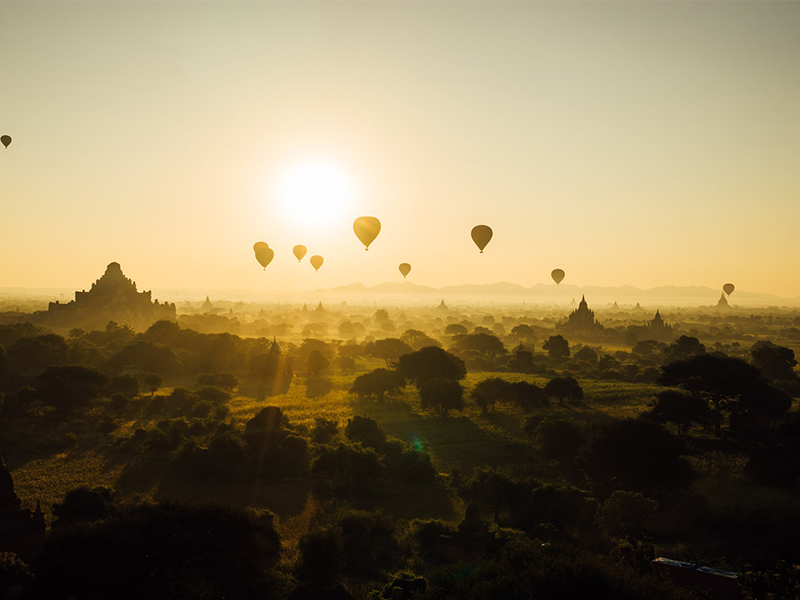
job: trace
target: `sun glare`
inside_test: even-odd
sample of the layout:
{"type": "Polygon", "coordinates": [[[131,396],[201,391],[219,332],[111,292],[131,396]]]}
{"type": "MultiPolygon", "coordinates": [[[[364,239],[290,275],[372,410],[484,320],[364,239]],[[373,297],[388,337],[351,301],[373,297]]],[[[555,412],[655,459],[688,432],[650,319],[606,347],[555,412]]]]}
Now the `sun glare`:
{"type": "Polygon", "coordinates": [[[306,225],[316,225],[325,223],[344,212],[352,204],[354,195],[354,182],[346,171],[330,161],[320,159],[303,161],[294,165],[285,172],[278,182],[278,198],[284,212],[297,222],[306,225]]]}

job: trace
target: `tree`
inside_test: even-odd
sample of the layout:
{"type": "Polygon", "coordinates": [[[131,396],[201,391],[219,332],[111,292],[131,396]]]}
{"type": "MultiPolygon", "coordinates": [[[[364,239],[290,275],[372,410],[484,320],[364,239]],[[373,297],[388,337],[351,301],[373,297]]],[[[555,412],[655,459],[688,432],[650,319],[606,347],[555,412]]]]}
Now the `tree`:
{"type": "Polygon", "coordinates": [[[123,599],[148,598],[154,600],[173,598],[228,598],[232,600],[258,597],[263,598],[273,597],[265,573],[274,566],[280,556],[280,539],[274,528],[274,516],[268,513],[215,505],[203,506],[164,503],[145,504],[119,509],[101,521],[90,524],[76,523],[48,540],[43,551],[37,558],[36,578],[30,590],[32,598],[118,598],[123,599]]]}
{"type": "Polygon", "coordinates": [[[178,323],[168,320],[159,320],[149,327],[142,337],[153,342],[172,346],[176,345],[181,336],[182,331],[178,323]]]}
{"type": "Polygon", "coordinates": [[[460,383],[451,379],[440,377],[435,377],[425,381],[419,389],[422,409],[433,408],[442,416],[446,416],[450,410],[464,410],[463,392],[463,388],[460,383]]]}
{"type": "Polygon", "coordinates": [[[605,530],[612,536],[639,539],[651,533],[653,523],[658,513],[658,504],[655,500],[645,497],[642,493],[618,490],[612,493],[608,499],[604,502],[600,511],[600,519],[605,530]]]}
{"type": "Polygon", "coordinates": [[[118,371],[125,367],[132,367],[145,371],[165,375],[174,371],[180,362],[172,349],[166,346],[142,340],[138,340],[124,348],[109,358],[108,365],[112,370],[118,371]]]}
{"type": "Polygon", "coordinates": [[[348,421],[345,430],[345,435],[350,441],[359,443],[366,448],[371,448],[379,451],[386,441],[386,435],[375,420],[368,417],[362,417],[357,415],[348,421]]]}
{"type": "Polygon", "coordinates": [[[322,446],[314,463],[312,469],[313,474],[326,477],[338,483],[345,489],[352,492],[363,492],[367,490],[371,481],[383,474],[384,466],[379,454],[371,448],[364,448],[359,443],[354,444],[339,442],[334,446],[322,446]]]}
{"type": "Polygon", "coordinates": [[[49,366],[62,364],[66,361],[69,349],[68,345],[62,336],[50,333],[32,337],[23,337],[17,340],[8,349],[8,354],[16,368],[23,372],[36,373],[41,371],[49,366]]]}
{"type": "Polygon", "coordinates": [[[511,329],[511,335],[517,338],[518,342],[521,343],[524,341],[535,341],[535,332],[533,328],[529,325],[525,324],[519,324],[511,329]]]}
{"type": "Polygon", "coordinates": [[[198,376],[198,385],[206,385],[219,387],[231,391],[235,389],[239,385],[239,381],[235,374],[228,372],[224,372],[220,373],[203,373],[198,376]]]}
{"type": "Polygon", "coordinates": [[[592,364],[597,364],[598,360],[598,356],[597,351],[593,348],[589,346],[584,346],[575,353],[574,357],[576,360],[586,362],[592,364]]]}
{"type": "Polygon", "coordinates": [[[350,321],[344,321],[339,325],[338,329],[339,333],[342,338],[350,338],[355,335],[355,329],[353,325],[350,321]]]}
{"type": "Polygon", "coordinates": [[[550,336],[543,344],[542,347],[548,354],[551,359],[559,361],[564,360],[570,356],[569,342],[560,335],[550,336]]]}
{"type": "Polygon", "coordinates": [[[151,393],[151,398],[153,397],[155,392],[159,389],[162,384],[163,380],[161,376],[157,374],[153,373],[149,373],[143,377],[143,381],[148,388],[150,389],[151,393]]]}
{"type": "Polygon", "coordinates": [[[511,383],[514,402],[527,413],[530,409],[545,407],[549,405],[547,397],[543,390],[534,384],[522,381],[511,383]]]}
{"type": "Polygon", "coordinates": [[[490,468],[491,469],[477,469],[467,486],[467,495],[470,499],[491,510],[493,515],[493,520],[497,522],[502,511],[508,509],[519,494],[519,485],[504,474],[490,468]]]}
{"type": "Polygon", "coordinates": [[[760,369],[764,377],[770,380],[793,380],[797,378],[793,368],[797,365],[794,351],[789,348],[776,345],[769,341],[759,341],[754,344],[751,349],[751,360],[754,365],[760,369]]]}
{"type": "Polygon", "coordinates": [[[318,350],[311,350],[307,356],[305,365],[306,371],[309,375],[314,376],[318,375],[323,370],[327,368],[330,364],[329,360],[318,350]]]}
{"type": "Polygon", "coordinates": [[[682,335],[673,343],[669,345],[666,352],[668,361],[673,361],[687,359],[692,357],[701,355],[706,353],[706,348],[697,338],[688,336],[682,335]]]}
{"type": "Polygon", "coordinates": [[[485,379],[478,383],[472,391],[471,396],[485,413],[490,406],[493,412],[497,402],[507,401],[511,399],[513,395],[513,391],[512,384],[498,377],[485,379]]]}
{"type": "Polygon", "coordinates": [[[402,335],[400,339],[409,345],[414,350],[418,350],[430,346],[434,346],[441,347],[441,343],[421,331],[413,329],[407,329],[402,335]]]}
{"type": "Polygon", "coordinates": [[[650,495],[685,487],[692,479],[692,467],[680,456],[681,450],[678,439],[657,423],[643,420],[625,419],[607,422],[600,425],[593,431],[588,442],[580,450],[577,461],[579,466],[585,473],[592,484],[597,498],[606,497],[616,490],[622,489],[641,492],[650,495]]]}
{"type": "Polygon", "coordinates": [[[668,350],[668,346],[664,343],[652,339],[639,341],[633,346],[631,352],[635,357],[654,361],[659,363],[668,350]]]}
{"type": "Polygon", "coordinates": [[[106,377],[96,369],[73,365],[66,366],[53,366],[49,367],[39,374],[38,396],[42,401],[59,409],[67,411],[86,406],[91,401],[102,396],[105,391],[108,381],[106,377]]]}
{"type": "Polygon", "coordinates": [[[492,359],[507,353],[507,351],[501,340],[493,335],[485,333],[473,333],[475,334],[457,336],[453,349],[459,352],[465,352],[472,351],[486,356],[492,359]]]}
{"type": "Polygon", "coordinates": [[[456,323],[451,323],[446,326],[444,330],[444,334],[454,336],[459,335],[463,335],[468,333],[468,329],[464,325],[456,323]]]}
{"type": "Polygon", "coordinates": [[[366,351],[368,355],[384,359],[388,368],[391,364],[399,359],[401,355],[413,352],[413,349],[405,342],[396,338],[384,338],[386,339],[377,340],[368,345],[366,351]]]}
{"type": "Polygon", "coordinates": [[[111,394],[116,393],[121,393],[130,398],[134,398],[139,392],[139,382],[137,378],[129,374],[125,374],[111,378],[109,386],[109,391],[111,394]]]}
{"type": "Polygon", "coordinates": [[[572,463],[580,447],[587,441],[587,436],[582,428],[571,422],[559,419],[546,418],[540,421],[531,419],[525,426],[525,431],[532,434],[540,451],[546,458],[567,464],[572,463]]]}
{"type": "Polygon", "coordinates": [[[356,395],[361,399],[372,397],[380,401],[384,400],[385,396],[394,396],[404,387],[405,383],[397,371],[381,368],[369,372],[361,375],[356,378],[349,392],[356,395]]]}
{"type": "Polygon", "coordinates": [[[96,521],[108,516],[112,506],[112,490],[104,487],[96,487],[92,490],[86,485],[70,490],[66,493],[62,502],[53,504],[52,508],[53,514],[57,519],[53,524],[53,528],[59,528],[72,523],[82,521],[96,521]]]}
{"type": "MultiPolygon", "coordinates": [[[[703,399],[711,406],[712,412],[711,416],[716,432],[720,434],[723,418],[723,411],[732,412],[737,410],[737,405],[742,396],[755,390],[765,390],[759,369],[740,359],[725,356],[700,354],[690,358],[676,361],[664,366],[658,382],[662,385],[680,387],[696,397],[703,399]]],[[[757,405],[757,401],[751,400],[750,407],[757,405]]]]}
{"type": "Polygon", "coordinates": [[[707,402],[702,398],[674,390],[666,390],[658,394],[655,406],[648,414],[659,423],[673,423],[677,425],[679,435],[684,435],[692,424],[707,424],[711,422],[711,413],[707,402]]]}
{"type": "Polygon", "coordinates": [[[582,388],[574,378],[570,377],[558,377],[549,381],[543,389],[545,396],[552,398],[558,398],[560,407],[564,405],[564,400],[568,400],[573,403],[581,402],[585,396],[582,388]]]}
{"type": "Polygon", "coordinates": [[[463,361],[459,358],[441,348],[435,347],[427,347],[417,351],[403,355],[398,360],[398,371],[404,379],[414,381],[418,388],[431,378],[445,378],[457,381],[462,380],[466,375],[467,370],[463,361]]]}

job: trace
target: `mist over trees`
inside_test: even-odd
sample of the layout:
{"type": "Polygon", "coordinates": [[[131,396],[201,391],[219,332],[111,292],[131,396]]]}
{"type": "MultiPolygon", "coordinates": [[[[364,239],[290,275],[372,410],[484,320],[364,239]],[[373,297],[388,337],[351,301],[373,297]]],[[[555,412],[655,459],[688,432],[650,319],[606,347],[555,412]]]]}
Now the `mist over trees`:
{"type": "Polygon", "coordinates": [[[42,504],[51,524],[39,559],[3,559],[3,585],[36,597],[51,595],[61,577],[73,594],[103,594],[144,567],[138,558],[109,568],[109,575],[91,581],[75,560],[109,561],[105,538],[142,527],[130,551],[148,552],[148,519],[166,519],[187,530],[187,546],[164,543],[160,587],[142,582],[130,585],[130,597],[170,590],[193,595],[200,588],[233,597],[343,597],[481,597],[483,587],[557,585],[527,557],[586,573],[635,597],[693,597],[651,575],[650,560],[660,553],[689,561],[700,551],[713,566],[746,565],[739,580],[749,591],[761,586],[785,594],[787,583],[774,577],[783,561],[796,561],[798,513],[766,509],[778,493],[792,497],[800,472],[795,348],[800,317],[779,312],[747,315],[661,310],[673,333],[649,338],[648,317],[621,310],[595,312],[604,329],[586,335],[562,330],[556,309],[339,307],[248,309],[244,306],[157,323],[142,331],[114,322],[97,329],[50,330],[37,324],[0,324],[0,451],[24,490],[30,490],[33,465],[16,457],[33,455],[53,472],[52,495],[42,504]],[[198,576],[180,561],[207,559],[193,545],[209,534],[218,546],[208,557],[260,548],[231,575],[215,567],[198,576]],[[94,462],[82,487],[60,472],[60,455],[94,462]],[[463,556],[458,533],[472,526],[485,541],[480,554],[463,556]],[[448,575],[468,560],[482,567],[464,583],[448,575]],[[757,498],[739,514],[720,507],[736,495],[757,498]],[[221,524],[200,532],[195,509],[221,524]],[[507,561],[525,562],[525,570],[504,571],[507,561]],[[463,511],[469,506],[483,525],[468,520],[463,511]]]}

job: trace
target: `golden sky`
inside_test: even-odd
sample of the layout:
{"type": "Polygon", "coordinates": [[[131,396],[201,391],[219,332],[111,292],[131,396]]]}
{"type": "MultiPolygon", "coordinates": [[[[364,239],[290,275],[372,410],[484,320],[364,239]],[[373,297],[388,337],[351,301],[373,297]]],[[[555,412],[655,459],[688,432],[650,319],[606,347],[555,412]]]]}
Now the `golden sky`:
{"type": "Polygon", "coordinates": [[[431,286],[508,281],[528,286],[548,281],[552,268],[563,268],[571,285],[737,285],[737,289],[800,297],[800,2],[575,2],[302,2],[0,2],[0,131],[15,141],[0,153],[0,287],[88,287],[113,260],[143,288],[286,290],[403,280],[396,267],[403,261],[413,265],[409,281],[431,286]],[[290,173],[318,173],[309,164],[334,174],[324,219],[304,219],[298,207],[286,207],[290,173]],[[354,217],[378,216],[384,228],[367,253],[351,231],[354,217]],[[468,235],[476,224],[491,225],[495,237],[482,255],[468,235]],[[256,263],[251,245],[261,239],[273,248],[276,256],[265,272],[256,263]],[[295,243],[307,245],[309,254],[299,265],[290,252],[295,243]],[[313,253],[326,258],[318,274],[307,262],[313,253]],[[345,191],[335,193],[336,181],[346,181],[345,191]]]}

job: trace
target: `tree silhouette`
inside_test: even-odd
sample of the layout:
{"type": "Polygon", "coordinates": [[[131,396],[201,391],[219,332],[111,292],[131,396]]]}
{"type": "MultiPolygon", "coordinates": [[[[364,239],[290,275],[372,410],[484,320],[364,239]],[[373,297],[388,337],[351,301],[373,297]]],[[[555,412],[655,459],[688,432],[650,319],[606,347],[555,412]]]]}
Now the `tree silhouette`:
{"type": "Polygon", "coordinates": [[[361,399],[372,397],[382,402],[386,396],[395,396],[404,386],[405,382],[397,371],[381,368],[361,375],[356,378],[348,393],[357,395],[361,399]]]}
{"type": "Polygon", "coordinates": [[[584,393],[582,388],[574,378],[570,377],[559,377],[551,380],[547,383],[543,389],[545,396],[552,398],[558,398],[560,407],[564,405],[564,399],[574,403],[582,401],[584,397],[584,393]]]}
{"type": "Polygon", "coordinates": [[[441,343],[421,331],[413,329],[407,329],[402,335],[400,339],[409,345],[414,350],[419,350],[425,347],[432,346],[441,347],[441,343]]]}
{"type": "Polygon", "coordinates": [[[481,409],[486,412],[489,407],[493,411],[497,402],[507,401],[511,399],[513,395],[513,391],[512,384],[498,377],[481,380],[470,393],[472,397],[481,409]]]}
{"type": "Polygon", "coordinates": [[[570,356],[569,342],[562,336],[560,335],[550,336],[543,344],[542,347],[548,354],[551,359],[560,361],[564,360],[570,356]]]}
{"type": "Polygon", "coordinates": [[[308,355],[306,359],[305,368],[307,373],[312,376],[316,376],[323,370],[327,368],[330,364],[329,360],[318,350],[312,350],[308,355]]]}
{"type": "Polygon", "coordinates": [[[466,376],[466,366],[461,359],[438,347],[426,347],[418,351],[403,355],[398,360],[398,371],[404,379],[414,381],[418,388],[431,378],[445,378],[458,381],[466,376]]]}
{"type": "Polygon", "coordinates": [[[101,397],[105,391],[108,381],[106,377],[96,369],[74,365],[54,366],[49,367],[39,374],[38,396],[42,401],[59,409],[67,411],[86,406],[91,400],[101,397]]]}
{"type": "Polygon", "coordinates": [[[546,418],[540,421],[531,419],[525,427],[526,432],[532,434],[539,449],[546,458],[567,464],[572,463],[580,447],[587,441],[587,436],[582,428],[573,423],[559,419],[546,418]]]}
{"type": "Polygon", "coordinates": [[[519,344],[525,341],[535,341],[535,332],[533,328],[529,325],[525,324],[519,324],[511,329],[511,335],[517,338],[519,344]]]}
{"type": "Polygon", "coordinates": [[[405,342],[396,338],[386,338],[375,341],[368,345],[366,351],[368,355],[384,359],[388,368],[391,364],[399,359],[401,355],[413,352],[413,349],[405,342]]]}
{"type": "Polygon", "coordinates": [[[150,389],[151,393],[151,398],[153,397],[155,392],[159,389],[163,381],[162,377],[160,375],[153,373],[149,373],[143,377],[143,381],[148,388],[150,389]]]}
{"type": "Polygon", "coordinates": [[[649,414],[659,423],[673,423],[677,425],[679,435],[684,435],[692,424],[708,424],[712,422],[710,409],[707,402],[700,397],[673,390],[666,390],[658,394],[656,404],[649,414]]]}
{"type": "Polygon", "coordinates": [[[463,392],[463,388],[460,383],[451,379],[440,377],[435,377],[425,381],[419,389],[422,409],[433,408],[442,416],[446,416],[450,410],[464,410],[463,392]]]}
{"type": "Polygon", "coordinates": [[[36,578],[31,589],[33,598],[117,598],[121,599],[214,598],[240,599],[271,596],[264,574],[276,563],[280,553],[280,539],[273,526],[273,517],[268,513],[257,514],[240,509],[218,506],[197,506],[166,503],[154,505],[147,504],[124,508],[94,524],[74,524],[48,540],[37,562],[36,578]]]}
{"type": "Polygon", "coordinates": [[[793,380],[797,378],[793,368],[797,365],[794,351],[789,348],[776,345],[769,341],[759,341],[754,344],[750,351],[752,363],[760,369],[764,377],[771,380],[793,380]]]}
{"type": "Polygon", "coordinates": [[[721,355],[700,354],[688,359],[679,360],[664,366],[658,382],[663,385],[680,387],[696,397],[701,398],[709,404],[712,410],[711,417],[716,433],[720,433],[723,420],[723,412],[760,413],[771,418],[782,413],[780,407],[785,404],[770,386],[763,381],[759,369],[740,359],[721,355]],[[762,405],[758,399],[764,400],[762,405]]]}
{"type": "Polygon", "coordinates": [[[686,359],[706,353],[706,348],[697,338],[688,336],[682,335],[673,343],[668,346],[666,352],[668,361],[673,361],[686,359]]]}
{"type": "Polygon", "coordinates": [[[589,440],[579,451],[578,463],[592,483],[596,498],[606,497],[616,490],[640,491],[648,495],[684,487],[692,480],[691,466],[680,456],[681,450],[677,438],[658,424],[642,420],[624,419],[601,424],[593,431],[589,440]]]}
{"type": "Polygon", "coordinates": [[[492,359],[507,353],[507,351],[501,340],[493,335],[485,333],[478,333],[474,334],[457,336],[453,349],[462,352],[473,351],[486,356],[492,359]]]}
{"type": "Polygon", "coordinates": [[[444,333],[447,335],[463,335],[468,333],[468,329],[464,325],[456,323],[452,323],[445,326],[444,333]]]}

